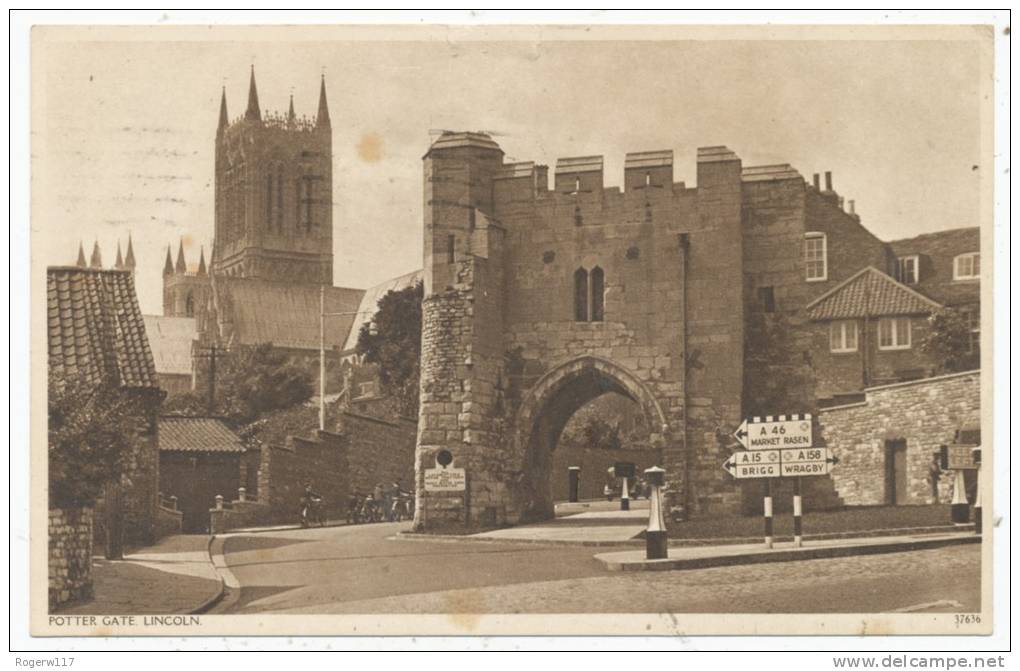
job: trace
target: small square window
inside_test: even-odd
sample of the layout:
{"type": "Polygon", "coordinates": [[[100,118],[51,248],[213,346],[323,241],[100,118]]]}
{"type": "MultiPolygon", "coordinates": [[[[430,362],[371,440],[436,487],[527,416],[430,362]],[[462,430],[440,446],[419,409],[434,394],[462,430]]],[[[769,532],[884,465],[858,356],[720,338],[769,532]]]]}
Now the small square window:
{"type": "Polygon", "coordinates": [[[775,307],[774,288],[769,286],[758,287],[758,292],[759,302],[763,311],[767,313],[771,313],[775,312],[775,307]]]}
{"type": "Polygon", "coordinates": [[[858,348],[857,327],[856,321],[836,321],[830,323],[830,351],[834,353],[843,353],[856,352],[858,348]]]}
{"type": "Polygon", "coordinates": [[[878,324],[878,346],[880,350],[896,350],[909,349],[911,345],[911,322],[909,317],[881,318],[878,324]]]}
{"type": "Polygon", "coordinates": [[[980,253],[969,253],[956,256],[954,259],[954,280],[963,280],[978,279],[980,275],[980,253]]]}
{"type": "Polygon", "coordinates": [[[919,266],[919,258],[916,254],[911,256],[899,257],[897,260],[897,279],[904,284],[916,284],[919,280],[919,274],[918,270],[919,266]]]}

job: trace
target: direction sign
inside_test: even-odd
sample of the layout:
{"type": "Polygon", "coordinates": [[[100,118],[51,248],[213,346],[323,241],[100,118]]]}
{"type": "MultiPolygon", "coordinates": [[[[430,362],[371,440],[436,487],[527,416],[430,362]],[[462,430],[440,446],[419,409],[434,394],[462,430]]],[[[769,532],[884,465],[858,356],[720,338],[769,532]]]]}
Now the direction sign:
{"type": "Polygon", "coordinates": [[[766,450],[762,451],[746,451],[734,452],[722,466],[736,478],[741,479],[749,478],[780,477],[780,471],[781,459],[779,450],[766,450]]]}
{"type": "Polygon", "coordinates": [[[781,477],[794,477],[820,475],[824,475],[830,473],[834,465],[834,460],[826,461],[809,461],[788,463],[784,462],[781,465],[781,477]]]}
{"type": "Polygon", "coordinates": [[[732,454],[722,466],[734,477],[740,479],[748,478],[793,477],[823,475],[831,472],[838,459],[832,456],[828,448],[804,448],[804,449],[758,450],[739,451],[732,454]]]}
{"type": "Polygon", "coordinates": [[[792,448],[804,448],[812,446],[812,423],[810,414],[785,415],[745,418],[733,435],[748,450],[762,450],[792,448]]]}

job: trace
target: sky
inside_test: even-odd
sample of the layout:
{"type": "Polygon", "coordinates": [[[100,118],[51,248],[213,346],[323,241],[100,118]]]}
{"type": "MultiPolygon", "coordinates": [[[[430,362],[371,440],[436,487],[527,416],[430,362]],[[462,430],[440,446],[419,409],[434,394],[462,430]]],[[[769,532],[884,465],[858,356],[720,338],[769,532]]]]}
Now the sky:
{"type": "Polygon", "coordinates": [[[292,93],[297,115],[315,115],[320,75],[325,74],[333,132],[334,282],[339,286],[368,287],[422,266],[422,156],[441,129],[491,132],[510,160],[532,160],[552,166],[558,157],[603,154],[606,186],[620,186],[626,152],[673,148],[675,180],[694,187],[696,147],[726,144],[748,165],[791,163],[808,181],[815,172],[832,171],[835,190],[855,203],[864,224],[883,240],[979,224],[981,170],[991,171],[992,155],[982,156],[980,44],[973,40],[592,40],[520,39],[497,41],[464,40],[448,35],[439,39],[319,39],[323,33],[220,33],[211,27],[201,39],[154,31],[91,34],[36,34],[33,56],[32,201],[33,259],[45,265],[74,263],[80,241],[88,254],[98,240],[107,266],[131,234],[138,263],[136,279],[142,311],[161,313],[161,273],[167,246],[183,240],[189,264],[196,267],[201,245],[208,256],[213,232],[213,175],[214,141],[221,87],[225,87],[230,118],[244,113],[250,67],[254,65],[261,107],[285,112],[292,93]]]}

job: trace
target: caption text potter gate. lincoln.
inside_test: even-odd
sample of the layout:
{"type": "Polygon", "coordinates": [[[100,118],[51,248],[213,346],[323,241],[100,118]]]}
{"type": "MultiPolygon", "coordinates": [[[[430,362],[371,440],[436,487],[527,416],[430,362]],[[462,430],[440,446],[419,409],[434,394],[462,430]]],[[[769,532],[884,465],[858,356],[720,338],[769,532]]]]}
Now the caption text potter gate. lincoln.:
{"type": "Polygon", "coordinates": [[[147,615],[143,616],[123,615],[118,616],[72,615],[49,615],[49,623],[52,626],[79,627],[114,626],[197,626],[201,624],[200,616],[190,615],[147,615]]]}

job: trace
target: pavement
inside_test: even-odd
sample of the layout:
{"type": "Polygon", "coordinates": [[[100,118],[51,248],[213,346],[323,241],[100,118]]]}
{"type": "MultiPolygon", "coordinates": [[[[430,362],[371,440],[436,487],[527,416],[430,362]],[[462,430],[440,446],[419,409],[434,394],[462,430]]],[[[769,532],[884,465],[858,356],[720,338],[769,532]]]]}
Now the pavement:
{"type": "Polygon", "coordinates": [[[806,541],[800,547],[791,542],[774,543],[772,547],[766,547],[764,543],[703,546],[669,547],[666,559],[647,559],[644,549],[597,554],[594,558],[611,571],[636,571],[687,570],[723,566],[781,562],[863,555],[882,554],[978,543],[982,538],[972,533],[956,533],[882,536],[863,538],[846,538],[806,541]]]}
{"type": "Polygon", "coordinates": [[[111,561],[97,556],[93,561],[94,599],[55,611],[64,614],[101,614],[105,615],[148,614],[184,614],[206,612],[224,595],[224,584],[219,573],[212,563],[209,552],[210,537],[203,535],[174,535],[162,539],[154,545],[126,554],[123,560],[111,561]]]}

